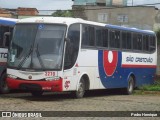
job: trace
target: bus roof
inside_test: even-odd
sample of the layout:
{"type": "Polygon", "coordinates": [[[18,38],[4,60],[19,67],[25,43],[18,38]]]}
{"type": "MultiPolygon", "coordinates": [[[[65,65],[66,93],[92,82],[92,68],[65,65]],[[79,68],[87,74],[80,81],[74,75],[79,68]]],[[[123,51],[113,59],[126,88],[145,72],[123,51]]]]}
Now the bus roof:
{"type": "Polygon", "coordinates": [[[106,27],[109,28],[122,30],[126,31],[135,32],[147,34],[155,34],[153,31],[149,30],[144,30],[136,28],[132,28],[128,27],[120,26],[107,24],[106,27]]]}
{"type": "Polygon", "coordinates": [[[107,24],[101,23],[90,21],[84,20],[80,18],[63,17],[62,17],[34,17],[30,18],[25,18],[18,21],[18,23],[36,23],[34,22],[41,23],[54,23],[65,24],[69,25],[75,23],[82,23],[87,24],[100,26],[109,28],[122,30],[126,31],[137,32],[149,34],[156,34],[152,31],[148,30],[143,30],[135,28],[124,27],[122,26],[107,24]]]}
{"type": "Polygon", "coordinates": [[[100,23],[89,21],[84,20],[80,18],[76,18],[66,17],[33,17],[31,18],[25,18],[18,21],[18,23],[36,23],[34,22],[41,23],[54,23],[65,24],[69,25],[75,23],[84,23],[88,24],[97,25],[105,26],[105,24],[101,23],[100,23]]]}
{"type": "Polygon", "coordinates": [[[0,17],[0,25],[5,25],[14,26],[18,20],[19,19],[9,18],[0,17]]]}

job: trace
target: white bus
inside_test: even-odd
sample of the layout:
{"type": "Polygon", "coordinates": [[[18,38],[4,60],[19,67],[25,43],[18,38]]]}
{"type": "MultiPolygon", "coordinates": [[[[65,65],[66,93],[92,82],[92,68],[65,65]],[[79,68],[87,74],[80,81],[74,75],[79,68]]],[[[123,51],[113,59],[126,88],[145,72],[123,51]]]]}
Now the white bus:
{"type": "Polygon", "coordinates": [[[157,57],[156,36],[154,32],[122,27],[118,26],[102,24],[102,23],[93,22],[75,18],[47,17],[40,17],[38,18],[34,18],[22,19],[16,24],[11,43],[9,54],[7,73],[7,78],[8,86],[12,89],[20,89],[29,90],[33,96],[39,96],[45,91],[59,92],[66,91],[71,91],[78,98],[82,98],[86,90],[117,88],[124,88],[124,94],[131,94],[134,88],[146,84],[153,84],[156,70],[157,57]]]}
{"type": "Polygon", "coordinates": [[[11,36],[13,29],[13,28],[16,23],[17,19],[12,18],[8,18],[0,17],[0,93],[5,93],[9,92],[9,90],[6,83],[6,66],[7,60],[8,48],[11,40],[11,36]]]}

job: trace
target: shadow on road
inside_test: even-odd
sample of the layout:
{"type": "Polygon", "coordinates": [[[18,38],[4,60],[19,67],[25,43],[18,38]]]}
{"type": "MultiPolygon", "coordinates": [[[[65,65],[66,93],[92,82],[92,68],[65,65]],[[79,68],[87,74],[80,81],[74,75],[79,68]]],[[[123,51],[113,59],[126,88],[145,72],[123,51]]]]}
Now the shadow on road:
{"type": "MultiPolygon", "coordinates": [[[[1,94],[0,97],[3,98],[11,98],[15,99],[13,98],[25,99],[31,101],[60,101],[72,99],[76,99],[70,94],[70,92],[55,93],[51,92],[44,92],[44,94],[43,95],[39,97],[35,97],[31,95],[32,94],[26,91],[21,91],[15,90],[13,91],[12,91],[8,94],[1,94]]],[[[109,89],[105,90],[96,90],[86,91],[85,95],[83,99],[88,99],[96,97],[112,96],[115,95],[123,95],[123,93],[122,89],[109,89]]]]}

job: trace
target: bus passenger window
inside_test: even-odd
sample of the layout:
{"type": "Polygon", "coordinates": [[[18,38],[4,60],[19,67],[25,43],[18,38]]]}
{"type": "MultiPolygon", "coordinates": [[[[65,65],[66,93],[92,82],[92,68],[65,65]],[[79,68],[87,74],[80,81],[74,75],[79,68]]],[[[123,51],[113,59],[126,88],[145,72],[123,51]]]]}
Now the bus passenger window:
{"type": "Polygon", "coordinates": [[[108,47],[108,30],[106,29],[98,28],[96,31],[96,46],[99,47],[108,47]]]}
{"type": "Polygon", "coordinates": [[[142,50],[142,35],[141,34],[133,33],[133,49],[136,50],[142,50]]]}
{"type": "Polygon", "coordinates": [[[149,51],[149,36],[148,35],[144,35],[143,38],[143,51],[149,51]]]}
{"type": "Polygon", "coordinates": [[[127,49],[127,33],[126,32],[122,32],[122,47],[123,49],[127,49]]]}
{"type": "Polygon", "coordinates": [[[82,47],[85,46],[95,46],[95,31],[94,27],[86,25],[83,25],[82,38],[82,47]]]}
{"type": "Polygon", "coordinates": [[[3,38],[3,47],[9,47],[9,46],[11,39],[10,32],[5,32],[3,38]]]}
{"type": "Polygon", "coordinates": [[[103,47],[108,47],[108,29],[103,29],[102,31],[102,35],[103,47]]]}
{"type": "Polygon", "coordinates": [[[150,36],[150,52],[151,52],[155,51],[156,46],[155,37],[156,36],[150,36]]]}
{"type": "Polygon", "coordinates": [[[120,31],[110,30],[109,34],[110,38],[109,36],[110,40],[110,47],[113,48],[120,48],[120,31]]]}

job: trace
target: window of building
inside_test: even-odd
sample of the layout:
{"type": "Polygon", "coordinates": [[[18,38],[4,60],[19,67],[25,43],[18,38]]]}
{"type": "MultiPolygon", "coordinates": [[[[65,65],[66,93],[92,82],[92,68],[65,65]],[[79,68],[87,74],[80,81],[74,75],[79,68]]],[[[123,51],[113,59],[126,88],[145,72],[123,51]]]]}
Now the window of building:
{"type": "Polygon", "coordinates": [[[98,13],[98,22],[107,22],[108,20],[108,14],[106,13],[98,13]]]}
{"type": "Polygon", "coordinates": [[[119,22],[123,23],[127,23],[128,21],[128,15],[118,15],[117,20],[119,22]]]}

